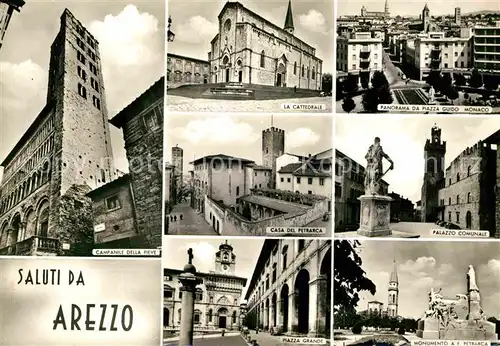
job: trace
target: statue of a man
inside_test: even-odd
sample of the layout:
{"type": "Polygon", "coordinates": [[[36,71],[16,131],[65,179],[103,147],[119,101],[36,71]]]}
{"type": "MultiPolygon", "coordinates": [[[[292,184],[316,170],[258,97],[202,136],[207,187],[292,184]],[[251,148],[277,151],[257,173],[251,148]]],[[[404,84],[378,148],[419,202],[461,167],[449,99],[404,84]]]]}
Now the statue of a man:
{"type": "Polygon", "coordinates": [[[468,284],[468,289],[469,291],[474,290],[479,291],[479,289],[477,285],[475,271],[472,265],[469,265],[469,269],[467,274],[468,284]]]}
{"type": "Polygon", "coordinates": [[[384,158],[390,162],[390,170],[394,169],[394,164],[391,158],[384,152],[382,147],[380,144],[380,137],[375,137],[374,143],[369,148],[365,158],[367,161],[367,165],[365,175],[365,195],[376,195],[380,194],[379,187],[379,182],[382,178],[385,173],[383,171],[383,164],[382,160],[384,158]]]}

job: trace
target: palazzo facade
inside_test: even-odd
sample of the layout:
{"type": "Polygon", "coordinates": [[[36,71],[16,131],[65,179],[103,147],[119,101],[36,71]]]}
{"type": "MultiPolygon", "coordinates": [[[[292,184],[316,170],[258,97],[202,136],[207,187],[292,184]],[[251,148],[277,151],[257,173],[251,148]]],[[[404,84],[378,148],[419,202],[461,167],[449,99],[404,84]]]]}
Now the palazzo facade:
{"type": "Polygon", "coordinates": [[[275,333],[293,335],[307,335],[313,337],[329,337],[331,321],[331,256],[332,250],[330,241],[318,240],[266,239],[261,251],[245,298],[247,302],[247,310],[246,325],[251,328],[259,328],[263,330],[269,330],[273,329],[275,333]]]}
{"type": "MultiPolygon", "coordinates": [[[[232,246],[226,242],[220,245],[215,257],[215,270],[208,273],[196,273],[204,282],[197,287],[193,319],[195,331],[223,329],[238,330],[244,322],[244,305],[241,305],[241,298],[247,279],[234,275],[236,259],[232,246]]],[[[182,296],[181,285],[177,277],[184,271],[165,268],[164,273],[164,301],[163,320],[164,330],[173,331],[179,331],[182,311],[182,296]]]]}

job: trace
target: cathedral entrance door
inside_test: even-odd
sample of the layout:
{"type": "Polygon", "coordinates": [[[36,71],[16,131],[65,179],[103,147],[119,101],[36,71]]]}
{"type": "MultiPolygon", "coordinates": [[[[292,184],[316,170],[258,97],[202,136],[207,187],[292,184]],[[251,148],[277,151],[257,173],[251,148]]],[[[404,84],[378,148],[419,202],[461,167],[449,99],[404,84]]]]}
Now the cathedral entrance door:
{"type": "Polygon", "coordinates": [[[226,316],[219,316],[219,328],[226,328],[226,316]]]}
{"type": "Polygon", "coordinates": [[[226,83],[228,83],[230,79],[230,71],[228,67],[225,71],[225,79],[226,83]]]}
{"type": "Polygon", "coordinates": [[[241,70],[238,72],[238,79],[239,83],[242,83],[243,79],[243,74],[241,70]]]}
{"type": "Polygon", "coordinates": [[[281,86],[282,80],[282,75],[283,74],[279,73],[277,75],[277,86],[281,86]]]}

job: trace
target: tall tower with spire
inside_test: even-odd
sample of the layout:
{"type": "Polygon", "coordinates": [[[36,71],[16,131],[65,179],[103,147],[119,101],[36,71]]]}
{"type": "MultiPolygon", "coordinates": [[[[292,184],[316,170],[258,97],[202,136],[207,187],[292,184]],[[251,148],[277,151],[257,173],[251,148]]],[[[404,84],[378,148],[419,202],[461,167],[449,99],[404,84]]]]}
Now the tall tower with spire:
{"type": "Polygon", "coordinates": [[[386,0],[385,3],[384,11],[385,15],[385,17],[389,17],[390,15],[389,9],[389,5],[388,0],[386,0]]]}
{"type": "Polygon", "coordinates": [[[426,3],[424,8],[422,12],[422,18],[423,32],[426,33],[429,31],[430,21],[431,19],[430,14],[430,10],[427,3],[426,3]]]}
{"type": "Polygon", "coordinates": [[[293,35],[294,31],[294,26],[292,10],[291,0],[289,0],[287,12],[284,26],[284,30],[288,32],[293,35]]]}
{"type": "Polygon", "coordinates": [[[398,317],[398,307],[399,289],[399,285],[397,271],[396,263],[394,260],[393,265],[393,269],[390,276],[388,291],[388,305],[387,313],[389,317],[398,317]]]}

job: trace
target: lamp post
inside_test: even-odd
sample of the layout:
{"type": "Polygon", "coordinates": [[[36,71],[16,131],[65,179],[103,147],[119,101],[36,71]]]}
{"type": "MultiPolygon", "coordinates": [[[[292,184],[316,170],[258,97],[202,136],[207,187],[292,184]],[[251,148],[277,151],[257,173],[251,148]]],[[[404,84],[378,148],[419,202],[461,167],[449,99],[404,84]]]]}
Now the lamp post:
{"type": "Polygon", "coordinates": [[[175,38],[175,34],[170,30],[172,22],[171,16],[170,15],[168,19],[167,36],[167,41],[169,42],[173,42],[175,38]]]}

